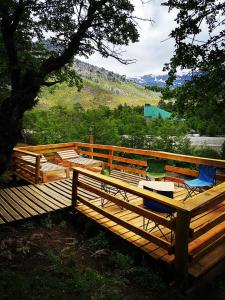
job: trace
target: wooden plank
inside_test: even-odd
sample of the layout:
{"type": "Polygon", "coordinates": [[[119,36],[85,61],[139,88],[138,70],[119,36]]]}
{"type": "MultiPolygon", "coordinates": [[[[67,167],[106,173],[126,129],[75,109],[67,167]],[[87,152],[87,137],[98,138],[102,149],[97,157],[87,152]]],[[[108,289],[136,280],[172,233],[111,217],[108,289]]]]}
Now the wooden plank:
{"type": "Polygon", "coordinates": [[[225,161],[223,160],[198,157],[187,155],[178,154],[166,152],[138,149],[129,148],[116,146],[109,145],[91,144],[85,143],[75,142],[76,147],[85,147],[92,148],[96,149],[96,148],[100,149],[111,150],[115,152],[121,152],[137,154],[156,157],[161,158],[178,161],[188,162],[191,163],[200,164],[218,167],[221,168],[225,168],[225,161]]]}
{"type": "Polygon", "coordinates": [[[16,220],[5,210],[4,206],[1,205],[1,200],[0,203],[0,214],[1,218],[7,222],[12,222],[16,220]]]}
{"type": "Polygon", "coordinates": [[[101,197],[110,201],[121,207],[123,207],[143,217],[145,217],[152,220],[153,221],[165,226],[171,229],[174,228],[173,224],[174,223],[167,219],[168,218],[163,217],[156,213],[152,212],[148,210],[129,203],[105,192],[99,189],[90,186],[81,182],[78,183],[79,187],[83,188],[96,194],[101,197]]]}
{"type": "Polygon", "coordinates": [[[21,215],[19,214],[18,213],[12,206],[11,207],[7,201],[6,202],[3,196],[3,193],[1,193],[0,196],[0,203],[4,209],[5,210],[12,216],[14,220],[18,220],[22,219],[21,215]]]}
{"type": "Polygon", "coordinates": [[[35,157],[39,156],[39,154],[37,154],[28,150],[27,149],[26,151],[27,147],[18,147],[13,149],[13,153],[18,154],[18,153],[20,154],[24,154],[29,155],[35,157]]]}
{"type": "Polygon", "coordinates": [[[65,208],[66,206],[67,205],[60,203],[62,202],[57,201],[48,195],[47,195],[40,190],[39,190],[37,186],[33,185],[30,185],[26,188],[28,188],[33,192],[36,197],[39,197],[45,201],[44,199],[47,199],[45,200],[54,204],[59,208],[62,209],[60,208],[65,208]]]}
{"type": "Polygon", "coordinates": [[[187,199],[185,202],[187,210],[191,211],[191,213],[192,217],[206,210],[214,204],[216,205],[217,204],[225,200],[225,182],[213,187],[208,190],[197,195],[187,199]]]}
{"type": "Polygon", "coordinates": [[[48,187],[49,186],[44,185],[40,185],[39,188],[40,190],[49,196],[53,197],[56,200],[66,205],[66,206],[70,206],[71,204],[71,196],[70,198],[68,194],[68,197],[63,197],[65,196],[61,195],[48,187]]]}
{"type": "Polygon", "coordinates": [[[202,235],[208,231],[213,228],[217,225],[221,223],[225,220],[225,210],[222,214],[215,218],[210,220],[210,221],[206,224],[196,231],[195,231],[193,235],[193,239],[200,237],[202,235]]]}
{"type": "Polygon", "coordinates": [[[81,150],[79,150],[79,154],[81,154],[89,156],[93,155],[91,156],[96,157],[107,158],[110,156],[107,154],[97,152],[93,152],[93,153],[89,151],[81,150]]]}
{"type": "Polygon", "coordinates": [[[220,215],[223,210],[224,205],[225,204],[221,203],[215,206],[214,206],[208,210],[207,210],[202,213],[197,215],[191,219],[191,228],[195,231],[199,229],[199,228],[203,226],[210,220],[214,219],[214,217],[220,215]]]}
{"type": "Polygon", "coordinates": [[[225,243],[222,244],[217,246],[216,248],[212,249],[212,251],[205,256],[200,259],[199,260],[197,263],[195,261],[189,268],[189,273],[196,278],[207,272],[207,271],[211,269],[222,261],[225,257],[225,253],[224,249],[225,247],[225,243]]]}
{"type": "Polygon", "coordinates": [[[77,206],[77,202],[78,188],[79,173],[74,170],[73,173],[72,188],[72,202],[71,204],[73,208],[77,206]]]}
{"type": "MultiPolygon", "coordinates": [[[[50,190],[55,193],[58,197],[59,199],[59,197],[63,197],[70,201],[71,201],[71,190],[69,190],[65,192],[59,185],[55,185],[52,183],[46,183],[45,187],[46,186],[50,190]]],[[[70,203],[71,205],[71,202],[70,203]]]]}
{"type": "Polygon", "coordinates": [[[189,255],[191,256],[196,255],[197,252],[201,251],[201,250],[209,245],[219,238],[225,234],[225,222],[219,224],[212,229],[208,232],[203,235],[199,238],[193,241],[189,244],[189,255]]]}
{"type": "Polygon", "coordinates": [[[54,210],[59,209],[59,206],[51,202],[53,201],[49,201],[41,195],[39,194],[41,193],[37,193],[32,189],[28,186],[23,186],[24,193],[26,193],[33,201],[37,201],[38,198],[38,202],[41,203],[42,207],[47,209],[54,210]]]}
{"type": "Polygon", "coordinates": [[[186,207],[185,203],[181,203],[175,200],[161,195],[150,191],[147,191],[138,187],[135,187],[129,184],[123,182],[119,180],[100,174],[95,173],[91,171],[80,168],[73,169],[80,173],[94,179],[99,180],[102,182],[109,184],[138,196],[149,200],[153,200],[159,203],[169,207],[175,210],[182,210],[186,211],[186,207]]]}
{"type": "Polygon", "coordinates": [[[35,176],[35,183],[38,184],[39,183],[40,171],[40,158],[42,157],[38,156],[36,158],[35,176]]]}
{"type": "Polygon", "coordinates": [[[78,200],[84,204],[88,206],[94,210],[105,216],[111,220],[125,227],[139,235],[159,245],[166,250],[169,250],[171,247],[170,243],[162,239],[155,237],[155,236],[148,233],[140,228],[138,228],[122,220],[117,218],[116,216],[112,215],[103,209],[99,208],[83,198],[79,196],[78,195],[78,200]]]}
{"type": "Polygon", "coordinates": [[[28,205],[39,214],[41,214],[45,213],[45,210],[44,210],[40,207],[34,202],[32,201],[28,198],[22,193],[21,192],[19,189],[20,188],[13,188],[13,194],[16,194],[19,198],[20,200],[24,202],[28,205]]]}
{"type": "Polygon", "coordinates": [[[15,169],[16,167],[15,172],[24,174],[24,176],[28,176],[27,175],[31,177],[34,177],[35,179],[35,167],[29,167],[28,164],[20,164],[18,165],[15,166],[15,169]]]}
{"type": "MultiPolygon", "coordinates": [[[[224,244],[225,240],[225,234],[224,234],[216,240],[211,243],[204,248],[200,251],[197,252],[196,255],[192,256],[192,261],[197,261],[202,257],[209,253],[219,245],[222,244],[224,244]]],[[[225,250],[225,245],[224,248],[225,250]]]]}
{"type": "Polygon", "coordinates": [[[146,175],[146,171],[144,170],[139,169],[131,167],[119,165],[117,164],[112,164],[108,163],[107,165],[111,167],[112,168],[119,170],[123,170],[129,172],[138,173],[136,174],[146,175]]]}
{"type": "Polygon", "coordinates": [[[75,143],[73,142],[69,142],[67,143],[50,144],[44,145],[28,146],[22,147],[18,147],[14,148],[14,150],[18,150],[31,151],[35,151],[33,152],[40,150],[47,149],[45,150],[50,149],[56,149],[66,147],[66,148],[69,147],[75,147],[75,143]]]}
{"type": "MultiPolygon", "coordinates": [[[[36,162],[32,162],[21,158],[21,156],[17,157],[15,157],[14,160],[15,163],[17,163],[17,165],[21,165],[22,164],[31,166],[35,167],[36,166],[36,162]]],[[[36,159],[36,157],[33,158],[36,159]]]]}
{"type": "Polygon", "coordinates": [[[40,208],[44,210],[44,212],[48,212],[52,211],[51,203],[50,206],[40,200],[40,197],[38,197],[38,198],[33,195],[33,193],[29,193],[31,192],[25,188],[27,187],[24,186],[22,187],[17,187],[18,191],[20,191],[21,195],[21,197],[25,197],[24,196],[32,202],[30,203],[33,203],[39,207],[40,208]]]}
{"type": "Polygon", "coordinates": [[[36,182],[34,182],[34,176],[32,181],[32,178],[24,176],[24,175],[18,172],[14,172],[14,176],[15,175],[21,178],[22,179],[23,179],[28,182],[32,184],[36,182]]]}
{"type": "Polygon", "coordinates": [[[25,200],[17,195],[17,192],[15,192],[15,188],[12,188],[10,189],[7,188],[3,190],[10,196],[13,201],[17,203],[17,205],[21,206],[23,210],[25,210],[30,216],[34,216],[38,214],[38,212],[29,206],[25,200]]]}
{"type": "Polygon", "coordinates": [[[175,269],[177,274],[176,279],[177,286],[181,287],[182,288],[186,288],[187,284],[188,276],[188,251],[189,229],[190,221],[191,215],[190,217],[190,212],[186,211],[178,211],[176,221],[175,242],[175,269]]]}

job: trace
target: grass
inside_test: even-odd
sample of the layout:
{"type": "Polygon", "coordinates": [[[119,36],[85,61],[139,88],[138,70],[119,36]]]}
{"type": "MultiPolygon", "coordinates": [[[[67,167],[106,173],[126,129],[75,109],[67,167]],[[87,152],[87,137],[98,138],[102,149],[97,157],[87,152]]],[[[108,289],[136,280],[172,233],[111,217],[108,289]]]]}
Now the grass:
{"type": "Polygon", "coordinates": [[[75,103],[80,103],[85,109],[98,107],[100,105],[105,105],[114,108],[121,104],[134,105],[132,106],[143,105],[149,103],[156,106],[160,98],[159,93],[157,93],[144,89],[144,87],[136,85],[137,84],[126,82],[115,82],[107,80],[98,80],[98,82],[93,81],[86,79],[83,80],[84,85],[82,90],[79,93],[75,87],[69,87],[64,83],[59,85],[53,89],[47,88],[43,88],[41,93],[39,102],[38,107],[42,109],[45,108],[47,109],[53,106],[60,105],[68,108],[72,108],[75,103]]]}

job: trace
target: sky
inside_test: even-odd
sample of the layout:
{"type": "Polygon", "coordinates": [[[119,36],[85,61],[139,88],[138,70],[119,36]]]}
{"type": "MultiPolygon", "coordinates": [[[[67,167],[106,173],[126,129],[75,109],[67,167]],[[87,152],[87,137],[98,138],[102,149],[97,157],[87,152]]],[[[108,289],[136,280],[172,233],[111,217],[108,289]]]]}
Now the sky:
{"type": "Polygon", "coordinates": [[[174,48],[174,42],[172,39],[168,39],[169,34],[175,26],[174,18],[176,17],[176,12],[172,12],[168,13],[168,8],[164,7],[159,4],[163,1],[156,0],[146,1],[148,3],[142,4],[142,0],[133,0],[132,2],[135,6],[135,15],[142,18],[149,18],[154,21],[153,23],[141,21],[139,21],[139,26],[138,30],[140,35],[139,42],[122,48],[123,52],[123,58],[130,59],[135,59],[137,62],[129,65],[124,65],[111,58],[103,58],[97,53],[93,54],[89,59],[79,58],[80,59],[91,64],[98,66],[122,75],[126,75],[127,77],[140,76],[147,74],[163,74],[162,70],[165,63],[169,61],[173,54],[174,48]]]}

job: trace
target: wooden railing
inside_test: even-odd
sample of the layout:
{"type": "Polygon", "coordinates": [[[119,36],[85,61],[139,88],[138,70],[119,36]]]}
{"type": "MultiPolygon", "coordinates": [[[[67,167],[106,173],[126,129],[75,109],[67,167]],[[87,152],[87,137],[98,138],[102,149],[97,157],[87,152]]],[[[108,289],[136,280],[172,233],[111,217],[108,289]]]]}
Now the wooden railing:
{"type": "Polygon", "coordinates": [[[221,203],[225,200],[225,183],[222,183],[194,197],[182,202],[151,192],[123,182],[114,178],[106,176],[87,170],[80,168],[75,168],[73,172],[72,207],[76,208],[78,201],[109,219],[166,250],[171,254],[175,254],[175,266],[178,277],[181,276],[183,281],[187,275],[189,265],[200,258],[218,244],[224,241],[225,237],[225,229],[224,224],[225,218],[225,214],[224,210],[215,218],[200,228],[195,231],[192,228],[191,223],[192,219],[221,203]],[[138,227],[121,218],[119,218],[107,211],[107,209],[93,203],[78,193],[78,187],[93,193],[97,196],[108,200],[117,205],[153,222],[157,223],[174,232],[175,239],[169,241],[165,238],[154,235],[154,233],[147,232],[144,228],[138,227]],[[176,212],[173,218],[169,219],[156,212],[146,209],[142,206],[129,203],[105,192],[99,188],[84,182],[83,176],[93,179],[97,181],[117,188],[147,200],[152,200],[169,208],[176,212]],[[204,240],[204,234],[213,229],[212,233],[204,240]],[[200,237],[200,243],[198,240],[200,237]]]}
{"type": "MultiPolygon", "coordinates": [[[[75,146],[80,154],[88,155],[92,156],[96,158],[100,158],[105,160],[107,165],[115,169],[131,172],[142,175],[146,174],[145,168],[147,167],[147,161],[146,161],[148,157],[154,157],[166,159],[166,160],[176,162],[182,162],[199,165],[200,164],[211,166],[214,166],[218,168],[225,169],[225,161],[223,160],[213,159],[186,155],[157,151],[138,149],[129,148],[109,145],[104,145],[85,143],[81,143],[75,142],[75,146]],[[124,157],[124,156],[133,154],[141,158],[136,159],[124,157]],[[93,151],[85,150],[83,149],[93,149],[93,151]],[[101,151],[108,152],[106,153],[101,153],[101,151]],[[123,162],[123,165],[119,164],[123,162]]],[[[195,177],[198,173],[197,171],[192,169],[179,167],[172,165],[166,165],[166,171],[182,175],[195,177]]],[[[225,181],[225,174],[217,174],[216,178],[219,181],[225,181]]],[[[175,178],[174,180],[180,182],[179,178],[175,178]]],[[[174,178],[170,178],[171,180],[174,178]]]]}
{"type": "MultiPolygon", "coordinates": [[[[145,176],[146,172],[147,162],[148,157],[156,157],[166,159],[170,163],[166,167],[166,171],[172,173],[179,175],[177,176],[167,175],[167,180],[178,182],[183,182],[181,176],[188,176],[195,177],[198,173],[197,171],[189,168],[176,166],[176,162],[183,162],[197,165],[202,164],[216,167],[223,170],[225,169],[225,161],[216,159],[205,158],[186,155],[156,151],[130,148],[108,145],[104,145],[89,143],[71,142],[69,143],[65,143],[45,145],[31,146],[16,148],[17,149],[33,152],[40,154],[53,154],[57,156],[57,151],[64,150],[75,149],[79,154],[88,156],[96,159],[103,160],[105,164],[114,169],[130,172],[145,176]],[[137,158],[127,157],[134,154],[137,158]]],[[[225,181],[225,175],[218,173],[216,176],[217,181],[225,181]]]]}
{"type": "Polygon", "coordinates": [[[40,163],[41,155],[33,152],[24,150],[17,148],[14,149],[13,158],[13,166],[14,174],[32,183],[39,183],[41,179],[40,174],[40,163]],[[22,156],[26,156],[28,155],[32,157],[33,157],[35,162],[30,162],[25,160],[20,157],[22,156]]]}

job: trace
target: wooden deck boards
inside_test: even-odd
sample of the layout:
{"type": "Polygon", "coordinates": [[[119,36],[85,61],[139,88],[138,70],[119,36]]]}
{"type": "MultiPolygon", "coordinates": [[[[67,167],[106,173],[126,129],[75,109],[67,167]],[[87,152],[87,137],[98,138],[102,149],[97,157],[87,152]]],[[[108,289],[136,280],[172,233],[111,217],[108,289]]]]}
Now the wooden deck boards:
{"type": "MultiPolygon", "coordinates": [[[[63,180],[51,182],[40,185],[29,185],[20,187],[8,188],[0,190],[0,224],[4,224],[45,214],[62,209],[67,208],[71,206],[71,201],[72,179],[65,179],[63,180]]],[[[81,203],[78,204],[77,210],[94,220],[103,226],[144,251],[157,260],[161,260],[169,264],[173,263],[174,259],[174,255],[170,255],[163,249],[120,225],[81,203]]],[[[190,268],[190,273],[197,277],[216,263],[221,259],[221,249],[225,249],[225,242],[221,245],[217,245],[207,256],[203,256],[197,263],[193,263],[190,268]]],[[[143,218],[131,211],[123,209],[109,202],[103,207],[106,211],[138,227],[143,226],[143,218]]],[[[191,223],[191,227],[194,231],[197,230],[225,211],[225,201],[204,213],[193,218],[191,223]]],[[[118,171],[113,171],[112,176],[116,178],[132,184],[137,185],[142,178],[138,176],[118,171]]],[[[86,190],[79,188],[77,193],[95,205],[101,206],[101,198],[86,190]]],[[[181,187],[176,187],[174,197],[177,200],[182,201],[186,195],[186,191],[181,187]]],[[[140,197],[127,193],[130,203],[138,205],[141,205],[143,201],[140,197]]],[[[83,182],[90,184],[96,187],[100,188],[100,183],[95,180],[81,176],[83,182]]],[[[198,243],[207,238],[207,234],[194,241],[190,245],[190,249],[194,249],[198,243]]],[[[155,235],[161,237],[161,233],[156,227],[153,231],[155,235]]],[[[165,228],[162,230],[168,235],[170,234],[169,230],[165,228]]],[[[153,221],[150,226],[154,226],[153,221]]],[[[122,199],[120,195],[116,195],[122,199]]]]}

